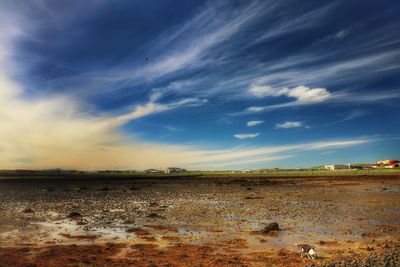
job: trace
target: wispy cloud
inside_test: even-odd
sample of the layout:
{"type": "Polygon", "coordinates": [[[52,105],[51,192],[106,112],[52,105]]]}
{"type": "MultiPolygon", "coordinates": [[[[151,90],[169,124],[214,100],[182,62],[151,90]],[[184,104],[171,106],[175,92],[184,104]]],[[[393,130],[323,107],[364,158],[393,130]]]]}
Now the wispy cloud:
{"type": "Polygon", "coordinates": [[[285,122],[276,124],[276,129],[284,129],[295,128],[302,127],[303,126],[303,122],[297,121],[289,121],[285,122]]]}
{"type": "MultiPolygon", "coordinates": [[[[335,85],[340,85],[350,80],[363,79],[366,81],[384,72],[392,72],[400,67],[400,64],[394,59],[399,57],[400,53],[397,49],[391,49],[384,52],[379,52],[371,53],[366,55],[358,53],[352,57],[346,58],[342,58],[336,61],[329,60],[325,63],[321,64],[321,59],[317,57],[321,54],[314,52],[309,52],[308,57],[306,53],[301,58],[298,54],[295,58],[290,58],[285,61],[270,65],[265,70],[268,74],[260,77],[256,80],[257,84],[266,84],[275,88],[284,87],[292,87],[301,84],[309,84],[313,83],[335,85]],[[369,76],[365,77],[366,72],[369,76]]],[[[323,57],[329,57],[321,55],[323,57]]]]}
{"type": "Polygon", "coordinates": [[[253,162],[268,162],[291,157],[296,157],[296,153],[304,151],[325,151],[334,149],[336,150],[370,143],[376,141],[374,138],[364,138],[337,140],[330,140],[314,142],[310,142],[299,144],[295,144],[279,146],[267,146],[256,148],[245,148],[221,150],[215,153],[212,151],[206,151],[200,152],[195,164],[192,164],[193,168],[218,168],[235,166],[236,169],[244,166],[240,164],[247,164],[253,162]]]}
{"type": "Polygon", "coordinates": [[[260,135],[260,133],[253,133],[249,134],[234,134],[234,137],[238,139],[245,139],[254,138],[260,135]]]}
{"type": "Polygon", "coordinates": [[[245,110],[248,112],[261,112],[265,110],[265,107],[257,106],[251,106],[253,107],[249,107],[245,110]]]}
{"type": "Polygon", "coordinates": [[[322,102],[330,98],[331,94],[327,89],[323,88],[312,88],[304,86],[299,86],[292,88],[273,88],[269,86],[252,85],[248,91],[258,97],[262,97],[273,96],[275,97],[280,96],[285,96],[293,98],[300,104],[308,104],[322,102]]]}
{"type": "Polygon", "coordinates": [[[240,112],[235,113],[235,115],[242,115],[252,113],[257,113],[275,110],[278,109],[302,106],[322,104],[330,104],[343,105],[351,103],[366,104],[384,102],[382,101],[392,100],[400,98],[400,90],[385,90],[377,92],[371,92],[367,93],[343,90],[334,93],[330,93],[323,88],[319,88],[315,92],[311,91],[307,92],[307,86],[304,90],[302,85],[301,89],[295,92],[296,96],[293,93],[293,98],[299,96],[298,101],[293,101],[285,102],[280,104],[276,104],[265,106],[251,106],[240,112]],[[302,90],[306,92],[302,97],[301,94],[302,90]]]}
{"type": "Polygon", "coordinates": [[[222,44],[230,39],[241,30],[241,28],[255,20],[269,10],[267,3],[256,2],[238,5],[236,9],[227,4],[221,4],[210,3],[190,20],[181,26],[173,30],[169,29],[160,36],[154,38],[150,44],[146,48],[151,55],[148,62],[145,64],[141,61],[129,62],[129,57],[124,60],[125,63],[106,70],[97,70],[52,80],[50,84],[55,85],[71,84],[76,88],[85,88],[79,92],[85,94],[114,91],[121,88],[121,83],[125,88],[127,85],[136,86],[145,83],[153,82],[173,74],[182,71],[186,72],[192,69],[196,69],[210,65],[215,64],[215,62],[211,62],[206,58],[211,50],[215,47],[222,44]],[[217,16],[219,19],[209,19],[217,16]]]}
{"type": "Polygon", "coordinates": [[[157,103],[152,101],[146,104],[134,106],[133,112],[116,117],[113,120],[115,123],[120,125],[139,118],[153,114],[174,109],[181,107],[193,107],[203,105],[208,101],[205,99],[191,98],[187,98],[183,99],[169,103],[163,104],[157,103]]]}
{"type": "Polygon", "coordinates": [[[346,37],[348,34],[349,36],[349,31],[347,30],[342,30],[338,32],[334,35],[334,38],[338,39],[342,39],[346,37]]]}
{"type": "Polygon", "coordinates": [[[328,12],[332,10],[335,6],[334,4],[330,4],[322,7],[317,8],[308,12],[297,14],[292,14],[289,12],[279,20],[273,21],[271,23],[268,30],[267,30],[259,37],[253,43],[257,43],[269,41],[280,36],[286,35],[297,31],[318,26],[320,19],[327,15],[328,12]],[[289,15],[292,19],[284,19],[289,15]]]}
{"type": "Polygon", "coordinates": [[[351,110],[350,114],[349,114],[342,119],[345,121],[351,120],[362,117],[368,114],[369,112],[365,110],[359,109],[357,109],[352,111],[351,110]]]}
{"type": "Polygon", "coordinates": [[[257,120],[255,121],[248,121],[247,124],[248,127],[252,127],[257,126],[263,123],[265,121],[257,120]]]}
{"type": "Polygon", "coordinates": [[[367,110],[361,109],[357,109],[353,110],[348,114],[341,119],[331,122],[327,124],[325,125],[327,126],[331,126],[340,123],[356,119],[360,118],[368,114],[369,113],[367,110]]]}

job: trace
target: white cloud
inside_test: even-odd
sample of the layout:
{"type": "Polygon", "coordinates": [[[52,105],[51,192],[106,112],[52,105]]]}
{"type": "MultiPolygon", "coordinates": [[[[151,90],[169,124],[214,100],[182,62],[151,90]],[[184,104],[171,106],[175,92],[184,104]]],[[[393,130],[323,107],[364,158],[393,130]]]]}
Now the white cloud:
{"type": "Polygon", "coordinates": [[[252,134],[234,134],[234,137],[238,139],[243,139],[254,138],[260,135],[260,133],[256,133],[252,134]]]}
{"type": "Polygon", "coordinates": [[[342,91],[337,92],[330,94],[328,98],[325,97],[323,93],[320,95],[308,96],[300,100],[271,105],[265,106],[254,106],[246,108],[243,112],[232,113],[238,115],[242,115],[250,113],[257,113],[277,109],[300,106],[323,103],[333,103],[341,105],[352,103],[359,103],[363,104],[371,102],[381,102],[400,98],[400,90],[390,90],[375,92],[370,92],[366,94],[360,92],[342,91]]]}
{"type": "Polygon", "coordinates": [[[269,86],[262,86],[253,84],[249,89],[250,93],[258,97],[262,97],[273,96],[271,97],[286,96],[291,98],[295,98],[295,101],[288,102],[266,106],[255,106],[249,107],[244,111],[236,114],[256,113],[261,112],[268,110],[277,109],[287,107],[299,106],[315,104],[334,100],[334,99],[340,97],[336,94],[331,94],[327,89],[323,88],[312,88],[304,86],[299,86],[292,88],[273,88],[269,86]]]}
{"type": "Polygon", "coordinates": [[[276,129],[284,129],[295,128],[302,127],[303,125],[303,123],[298,121],[286,121],[288,122],[280,123],[276,124],[276,129]]]}
{"type": "Polygon", "coordinates": [[[336,39],[342,39],[348,35],[349,33],[349,31],[347,30],[342,30],[338,32],[334,35],[335,40],[336,39]]]}
{"type": "Polygon", "coordinates": [[[273,88],[269,86],[252,85],[249,90],[250,93],[258,97],[274,96],[272,97],[285,96],[295,98],[299,103],[304,104],[316,103],[325,101],[331,97],[331,93],[327,89],[323,88],[313,88],[302,86],[298,86],[290,89],[288,88],[273,88]]]}
{"type": "Polygon", "coordinates": [[[368,114],[368,111],[360,109],[357,109],[352,111],[351,110],[350,114],[348,114],[344,119],[343,117],[343,121],[353,120],[354,119],[362,117],[368,114]]]}
{"type": "Polygon", "coordinates": [[[299,86],[291,89],[286,89],[285,94],[290,97],[296,98],[298,102],[306,104],[307,103],[317,103],[322,102],[330,98],[331,96],[330,92],[327,89],[323,88],[311,88],[303,86],[299,86]]]}
{"type": "Polygon", "coordinates": [[[254,107],[250,107],[246,109],[248,112],[259,112],[264,111],[265,108],[264,107],[252,106],[254,107]]]}
{"type": "Polygon", "coordinates": [[[248,121],[247,124],[248,127],[253,127],[259,125],[263,123],[263,121],[259,120],[257,121],[248,121]]]}
{"type": "Polygon", "coordinates": [[[254,95],[258,97],[275,96],[279,96],[277,95],[276,94],[277,90],[274,89],[270,86],[266,86],[254,85],[250,87],[249,92],[254,95]]]}

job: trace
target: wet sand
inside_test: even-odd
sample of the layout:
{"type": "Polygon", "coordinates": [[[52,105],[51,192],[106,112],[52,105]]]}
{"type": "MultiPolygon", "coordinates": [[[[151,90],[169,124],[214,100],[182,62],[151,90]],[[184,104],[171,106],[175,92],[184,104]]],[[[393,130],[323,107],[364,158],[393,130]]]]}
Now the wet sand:
{"type": "Polygon", "coordinates": [[[381,263],[395,266],[399,263],[400,223],[400,175],[387,176],[315,177],[266,178],[260,177],[191,178],[187,179],[102,179],[36,178],[32,180],[0,179],[0,266],[305,266],[331,264],[338,266],[356,266],[366,261],[381,263]],[[315,247],[318,258],[314,260],[302,257],[294,243],[306,243],[315,247]],[[273,222],[278,222],[280,230],[263,233],[261,229],[273,222]]]}

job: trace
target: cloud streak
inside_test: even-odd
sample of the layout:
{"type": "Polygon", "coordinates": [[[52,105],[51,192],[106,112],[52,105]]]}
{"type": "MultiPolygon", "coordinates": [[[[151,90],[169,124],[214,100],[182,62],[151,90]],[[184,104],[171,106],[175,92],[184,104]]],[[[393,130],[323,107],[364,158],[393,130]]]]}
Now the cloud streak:
{"type": "Polygon", "coordinates": [[[262,124],[264,122],[260,120],[256,120],[258,121],[248,121],[247,124],[248,127],[254,127],[262,124]]]}
{"type": "Polygon", "coordinates": [[[248,139],[255,138],[261,134],[259,133],[250,133],[252,134],[248,133],[250,134],[234,134],[234,137],[238,139],[248,139]]]}
{"type": "Polygon", "coordinates": [[[288,158],[297,157],[296,153],[308,151],[323,151],[333,149],[340,149],[367,144],[378,140],[371,138],[367,138],[363,138],[338,140],[329,140],[286,145],[278,146],[268,146],[256,148],[246,148],[222,150],[215,153],[211,151],[205,151],[199,154],[203,156],[196,159],[196,164],[192,164],[193,168],[199,167],[208,168],[215,168],[230,167],[234,165],[241,167],[245,164],[252,162],[263,162],[267,163],[271,161],[288,158]]]}
{"type": "Polygon", "coordinates": [[[276,124],[276,129],[286,129],[302,127],[303,125],[303,123],[298,121],[286,121],[288,122],[280,123],[276,124]]]}

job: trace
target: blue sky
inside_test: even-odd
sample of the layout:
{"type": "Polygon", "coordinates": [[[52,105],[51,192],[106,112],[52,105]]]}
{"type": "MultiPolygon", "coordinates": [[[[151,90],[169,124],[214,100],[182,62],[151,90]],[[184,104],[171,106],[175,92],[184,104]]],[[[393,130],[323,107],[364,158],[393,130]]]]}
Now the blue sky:
{"type": "Polygon", "coordinates": [[[388,158],[400,158],[399,118],[400,80],[400,5],[398,1],[113,1],[38,1],[3,1],[0,5],[0,21],[5,29],[0,35],[0,58],[1,76],[0,113],[5,127],[0,132],[0,164],[6,168],[29,167],[33,168],[56,167],[91,169],[163,167],[177,165],[195,169],[232,169],[276,167],[300,167],[331,163],[370,162],[388,158]]]}

